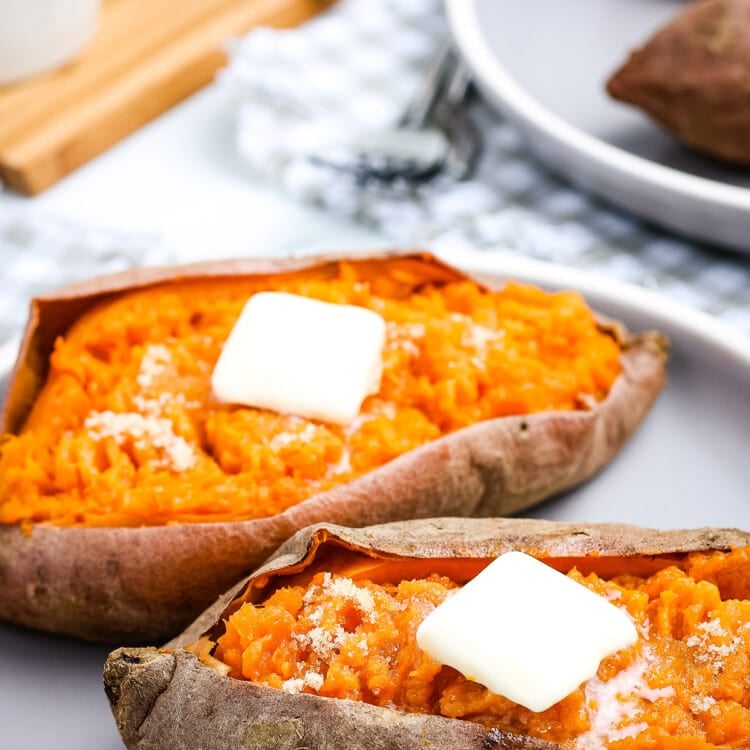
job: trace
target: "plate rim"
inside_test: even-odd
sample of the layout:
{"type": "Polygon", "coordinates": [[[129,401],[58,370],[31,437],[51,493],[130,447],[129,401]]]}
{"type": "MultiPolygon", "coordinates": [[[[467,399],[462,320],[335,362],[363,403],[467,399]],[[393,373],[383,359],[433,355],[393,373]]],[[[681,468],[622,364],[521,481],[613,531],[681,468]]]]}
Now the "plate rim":
{"type": "Polygon", "coordinates": [[[479,0],[444,0],[448,22],[457,46],[468,64],[518,118],[543,132],[545,136],[580,157],[594,160],[598,164],[615,170],[638,182],[647,182],[677,195],[717,207],[750,212],[750,189],[720,182],[684,172],[649,160],[601,140],[570,123],[541,104],[522,87],[496,57],[482,32],[477,10],[479,0]]]}

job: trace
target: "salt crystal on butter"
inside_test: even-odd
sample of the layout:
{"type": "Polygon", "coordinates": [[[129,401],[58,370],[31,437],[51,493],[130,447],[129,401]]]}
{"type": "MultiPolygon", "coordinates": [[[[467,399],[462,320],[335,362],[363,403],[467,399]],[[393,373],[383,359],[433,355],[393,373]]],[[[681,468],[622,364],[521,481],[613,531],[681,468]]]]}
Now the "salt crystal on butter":
{"type": "Polygon", "coordinates": [[[456,669],[469,679],[483,684],[490,690],[536,712],[545,710],[570,694],[582,683],[595,675],[602,659],[637,642],[638,636],[634,623],[625,612],[580,584],[530,556],[519,552],[510,552],[501,556],[428,615],[417,630],[417,645],[435,660],[456,669]]]}
{"type": "Polygon", "coordinates": [[[356,417],[365,398],[379,390],[382,371],[382,351],[385,341],[385,322],[377,313],[357,306],[330,303],[281,292],[262,292],[251,296],[231,331],[212,374],[212,389],[219,401],[263,408],[328,422],[347,424],[356,417]]]}

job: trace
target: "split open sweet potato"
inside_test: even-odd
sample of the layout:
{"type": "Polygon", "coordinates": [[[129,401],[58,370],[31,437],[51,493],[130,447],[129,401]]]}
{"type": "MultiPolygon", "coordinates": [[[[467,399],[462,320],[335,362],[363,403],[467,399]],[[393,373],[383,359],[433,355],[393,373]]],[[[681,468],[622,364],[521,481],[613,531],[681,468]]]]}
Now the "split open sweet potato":
{"type": "Polygon", "coordinates": [[[576,293],[551,294],[512,283],[493,293],[426,254],[394,253],[367,258],[239,261],[137,271],[99,279],[33,301],[27,332],[6,402],[0,458],[0,618],[28,626],[113,643],[161,642],[175,633],[298,529],[320,520],[358,526],[417,517],[513,514],[586,479],[612,459],[647,413],[665,381],[666,343],[658,333],[630,335],[621,326],[596,318],[576,293]],[[388,334],[381,392],[367,399],[356,422],[347,426],[326,425],[288,415],[216,403],[210,390],[210,373],[221,346],[247,297],[260,289],[276,289],[373,307],[386,318],[388,334]]]}
{"type": "Polygon", "coordinates": [[[750,0],[698,0],[686,4],[670,22],[659,30],[614,73],[608,82],[607,89],[613,97],[641,108],[682,142],[725,160],[750,165],[750,81],[747,72],[750,62],[750,0]]]}
{"type": "MultiPolygon", "coordinates": [[[[104,669],[105,688],[121,735],[129,750],[173,749],[199,745],[206,750],[250,748],[458,748],[644,750],[657,747],[705,749],[741,746],[750,734],[750,672],[747,668],[750,632],[750,533],[728,529],[662,531],[616,524],[568,524],[534,520],[446,518],[393,523],[355,530],[322,523],[295,534],[261,569],[234,588],[164,648],[121,648],[110,654],[104,669]],[[415,646],[415,627],[436,605],[500,554],[517,549],[539,558],[627,611],[639,630],[639,643],[603,659],[596,676],[548,710],[535,714],[434,661],[415,646]]],[[[519,603],[507,602],[507,617],[513,617],[519,603]]]]}

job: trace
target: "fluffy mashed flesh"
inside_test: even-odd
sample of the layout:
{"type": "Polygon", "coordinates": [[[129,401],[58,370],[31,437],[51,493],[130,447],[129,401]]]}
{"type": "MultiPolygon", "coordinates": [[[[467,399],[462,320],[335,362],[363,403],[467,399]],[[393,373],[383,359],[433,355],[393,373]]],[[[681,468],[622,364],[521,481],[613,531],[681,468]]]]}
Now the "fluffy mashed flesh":
{"type": "Polygon", "coordinates": [[[418,648],[415,633],[422,620],[458,586],[451,578],[438,575],[389,583],[375,583],[338,574],[316,573],[306,584],[277,589],[259,606],[247,602],[227,618],[216,646],[206,638],[193,649],[206,662],[231,676],[289,692],[349,699],[410,712],[437,714],[539,738],[579,750],[702,750],[750,746],[750,606],[747,575],[750,548],[726,553],[694,554],[647,577],[628,575],[608,579],[573,569],[567,575],[628,612],[641,634],[638,644],[603,660],[596,676],[546,711],[536,714],[470,681],[451,668],[442,666],[418,648]]]}
{"type": "Polygon", "coordinates": [[[468,281],[426,285],[394,293],[390,286],[358,277],[356,266],[341,263],[336,277],[322,279],[300,274],[260,278],[182,281],[121,295],[90,310],[55,344],[47,379],[20,434],[5,435],[0,445],[0,523],[50,522],[61,525],[132,526],[187,522],[247,520],[275,515],[317,493],[345,483],[421,445],[479,421],[512,414],[587,408],[605,397],[620,370],[618,344],[599,328],[579,294],[547,292],[513,283],[493,294],[468,281]],[[211,395],[210,377],[223,344],[250,295],[268,289],[370,308],[385,317],[387,332],[381,389],[365,401],[357,420],[343,427],[263,410],[218,403],[211,395]]]}

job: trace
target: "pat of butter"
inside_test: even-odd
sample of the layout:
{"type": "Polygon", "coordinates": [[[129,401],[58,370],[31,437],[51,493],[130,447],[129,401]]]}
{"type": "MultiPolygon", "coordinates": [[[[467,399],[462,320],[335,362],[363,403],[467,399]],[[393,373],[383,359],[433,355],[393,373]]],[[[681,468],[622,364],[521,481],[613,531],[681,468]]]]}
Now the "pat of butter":
{"type": "Polygon", "coordinates": [[[377,313],[357,306],[329,303],[287,293],[263,292],[251,296],[231,331],[212,374],[212,390],[219,401],[263,408],[326,422],[347,424],[356,417],[365,398],[379,390],[382,371],[382,351],[385,340],[385,321],[377,313]]]}
{"type": "Polygon", "coordinates": [[[638,636],[635,626],[627,614],[587,588],[532,557],[520,552],[510,552],[501,556],[428,615],[417,630],[417,645],[435,660],[456,669],[469,679],[483,684],[490,690],[536,712],[545,710],[570,694],[583,682],[595,675],[602,659],[637,642],[638,636]]]}

